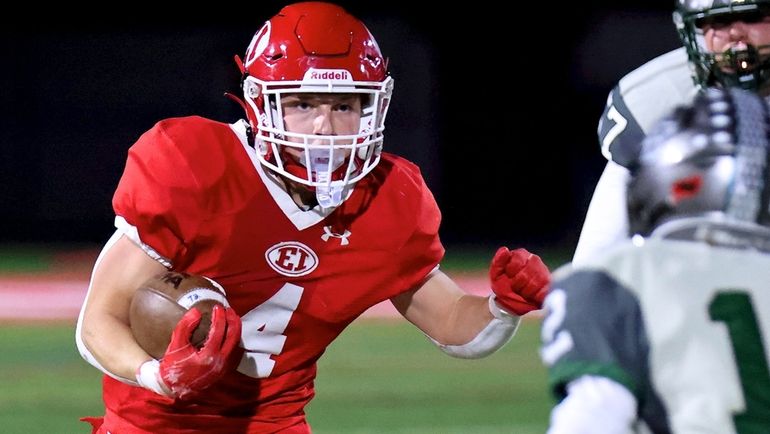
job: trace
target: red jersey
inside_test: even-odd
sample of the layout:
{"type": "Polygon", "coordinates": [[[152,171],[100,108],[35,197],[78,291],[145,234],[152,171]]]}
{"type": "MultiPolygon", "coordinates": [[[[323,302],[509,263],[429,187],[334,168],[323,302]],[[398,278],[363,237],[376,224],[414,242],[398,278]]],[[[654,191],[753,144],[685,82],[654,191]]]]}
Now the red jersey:
{"type": "Polygon", "coordinates": [[[416,165],[386,152],[377,167],[356,185],[349,198],[333,211],[316,208],[303,213],[257,162],[254,149],[246,145],[243,125],[224,124],[197,117],[164,120],[143,135],[129,151],[126,167],[113,199],[115,213],[137,228],[140,239],[178,270],[209,276],[225,286],[229,303],[243,320],[242,347],[246,351],[237,372],[231,372],[194,402],[174,402],[147,390],[104,377],[105,426],[117,433],[185,433],[197,430],[211,432],[269,433],[287,430],[289,426],[304,427],[304,406],[313,398],[316,361],[344,328],[369,307],[416,287],[439,262],[445,253],[438,236],[440,212],[416,165]]]}

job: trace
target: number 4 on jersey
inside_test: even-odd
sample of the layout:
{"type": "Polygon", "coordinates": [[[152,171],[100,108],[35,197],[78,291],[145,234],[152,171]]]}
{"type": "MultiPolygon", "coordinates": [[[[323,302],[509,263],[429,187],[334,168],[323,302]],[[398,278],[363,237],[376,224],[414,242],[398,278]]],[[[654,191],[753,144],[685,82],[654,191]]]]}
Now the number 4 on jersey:
{"type": "Polygon", "coordinates": [[[300,302],[304,288],[287,282],[280,290],[269,299],[246,314],[242,318],[243,329],[242,338],[244,349],[244,354],[237,371],[255,378],[266,378],[272,373],[275,363],[270,356],[280,354],[284,347],[286,339],[284,333],[293,314],[300,302]]]}

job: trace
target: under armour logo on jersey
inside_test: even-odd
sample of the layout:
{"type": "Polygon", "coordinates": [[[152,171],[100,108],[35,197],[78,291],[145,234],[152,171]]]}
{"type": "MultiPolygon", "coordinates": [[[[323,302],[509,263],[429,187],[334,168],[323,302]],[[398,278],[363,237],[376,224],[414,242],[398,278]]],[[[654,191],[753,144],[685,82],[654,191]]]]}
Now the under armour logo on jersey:
{"type": "Polygon", "coordinates": [[[331,230],[331,226],[323,226],[324,233],[321,237],[323,241],[328,241],[330,237],[335,238],[339,238],[342,246],[348,245],[349,243],[348,237],[352,234],[347,228],[342,234],[334,233],[331,230]]]}

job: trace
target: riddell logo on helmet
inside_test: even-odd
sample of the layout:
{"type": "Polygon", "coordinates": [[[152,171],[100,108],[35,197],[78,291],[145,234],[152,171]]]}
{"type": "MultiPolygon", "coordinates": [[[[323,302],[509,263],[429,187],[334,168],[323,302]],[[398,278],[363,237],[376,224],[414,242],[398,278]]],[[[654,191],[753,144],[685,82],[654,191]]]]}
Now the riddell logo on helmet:
{"type": "Polygon", "coordinates": [[[304,80],[336,80],[351,81],[352,78],[350,73],[346,70],[340,69],[309,69],[305,75],[304,80]]]}

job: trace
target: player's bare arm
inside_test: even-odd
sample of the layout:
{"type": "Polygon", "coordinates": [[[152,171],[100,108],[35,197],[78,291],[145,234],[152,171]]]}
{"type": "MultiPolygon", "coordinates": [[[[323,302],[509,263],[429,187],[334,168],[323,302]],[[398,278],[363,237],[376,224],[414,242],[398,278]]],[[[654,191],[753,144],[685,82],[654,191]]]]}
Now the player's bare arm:
{"type": "Polygon", "coordinates": [[[430,337],[442,344],[449,345],[460,345],[465,344],[472,340],[493,318],[488,306],[488,298],[468,294],[459,287],[453,280],[440,270],[434,270],[419,288],[395,297],[391,301],[399,312],[409,321],[430,337]]]}
{"type": "Polygon", "coordinates": [[[539,257],[521,248],[513,250],[501,246],[490,263],[489,275],[493,295],[487,297],[474,296],[466,293],[447,276],[437,269],[433,270],[422,284],[414,290],[393,298],[392,302],[403,316],[423,331],[446,353],[454,357],[467,358],[479,358],[490,354],[504,345],[515,333],[522,315],[540,308],[548,288],[550,277],[549,270],[539,257]]]}
{"type": "Polygon", "coordinates": [[[138,346],[130,330],[128,318],[129,308],[134,291],[148,278],[166,270],[164,266],[149,256],[131,240],[121,235],[114,244],[105,248],[93,273],[90,289],[85,302],[81,333],[82,342],[105,370],[126,380],[133,382],[137,368],[152,357],[138,346]]]}

